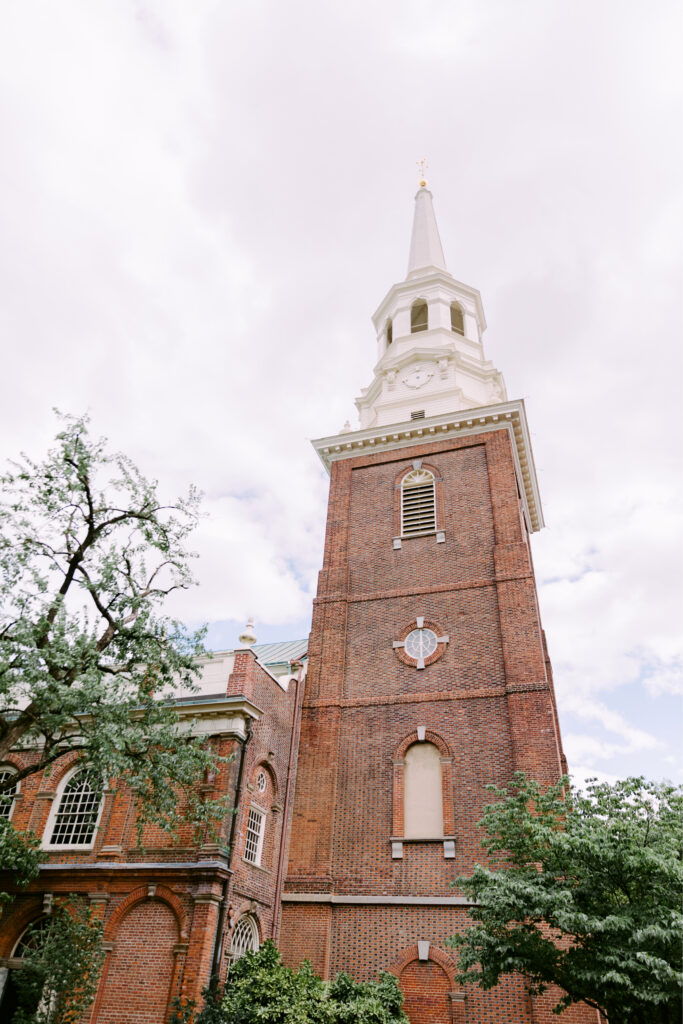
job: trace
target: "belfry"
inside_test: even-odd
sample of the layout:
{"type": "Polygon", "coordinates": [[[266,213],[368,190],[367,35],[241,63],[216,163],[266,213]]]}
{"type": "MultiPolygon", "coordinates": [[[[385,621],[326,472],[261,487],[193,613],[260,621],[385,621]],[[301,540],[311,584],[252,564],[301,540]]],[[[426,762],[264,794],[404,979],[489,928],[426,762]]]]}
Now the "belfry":
{"type": "MultiPolygon", "coordinates": [[[[417,193],[407,276],[390,289],[372,318],[377,334],[377,361],[372,382],[356,401],[361,427],[313,442],[331,478],[324,559],[314,607],[287,875],[283,893],[281,947],[286,961],[294,965],[306,956],[325,978],[343,969],[360,979],[384,969],[398,974],[412,1024],[550,1021],[549,1004],[530,998],[521,978],[486,993],[458,988],[449,936],[466,926],[466,902],[453,883],[483,858],[478,827],[489,783],[506,784],[518,769],[543,782],[554,782],[565,770],[551,672],[540,618],[528,536],[544,525],[524,405],[507,397],[502,375],[485,357],[482,339],[486,324],[479,291],[456,280],[447,270],[430,194],[424,182],[417,193]]],[[[577,1007],[567,1020],[596,1020],[577,1007]]]]}

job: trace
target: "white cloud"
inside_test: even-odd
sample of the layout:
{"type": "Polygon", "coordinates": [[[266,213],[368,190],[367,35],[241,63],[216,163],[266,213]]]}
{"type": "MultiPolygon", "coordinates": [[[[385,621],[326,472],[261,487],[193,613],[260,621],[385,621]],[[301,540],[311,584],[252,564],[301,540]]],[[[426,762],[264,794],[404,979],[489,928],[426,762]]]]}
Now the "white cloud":
{"type": "Polygon", "coordinates": [[[192,616],[294,622],[309,606],[321,557],[326,481],[306,438],[332,433],[353,413],[352,399],[370,378],[376,350],[369,317],[387,288],[405,273],[416,160],[426,155],[447,259],[454,276],[481,289],[488,320],[487,353],[505,373],[510,395],[526,397],[548,529],[534,539],[534,553],[561,714],[602,707],[589,723],[612,734],[575,742],[574,754],[604,765],[605,751],[634,760],[648,752],[630,711],[618,712],[625,685],[639,686],[651,709],[680,686],[680,490],[676,484],[680,401],[680,236],[674,230],[681,206],[680,65],[676,51],[678,4],[664,0],[650,10],[609,0],[596,4],[429,2],[416,25],[414,6],[402,3],[220,5],[208,0],[130,0],[108,7],[75,0],[55,5],[27,0],[5,11],[0,48],[0,238],[3,387],[0,420],[4,452],[43,449],[54,430],[50,407],[92,411],[94,431],[107,434],[171,495],[194,481],[206,492],[209,515],[198,535],[200,589],[184,597],[192,616]]]}

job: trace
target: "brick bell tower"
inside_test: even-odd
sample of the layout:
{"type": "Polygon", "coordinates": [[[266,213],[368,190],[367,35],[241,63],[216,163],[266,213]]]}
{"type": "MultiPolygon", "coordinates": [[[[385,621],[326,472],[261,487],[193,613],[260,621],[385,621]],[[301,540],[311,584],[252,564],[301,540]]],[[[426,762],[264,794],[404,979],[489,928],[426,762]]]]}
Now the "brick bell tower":
{"type": "MultiPolygon", "coordinates": [[[[281,948],[286,961],[294,965],[306,957],[325,978],[345,969],[359,980],[389,969],[398,974],[412,1024],[552,1021],[545,1004],[532,1003],[521,980],[503,983],[493,992],[457,989],[453,956],[445,941],[466,922],[466,902],[450,884],[483,858],[478,827],[488,783],[506,784],[517,769],[549,784],[565,770],[551,675],[539,615],[528,535],[544,526],[523,400],[508,401],[502,375],[484,355],[482,336],[486,325],[479,291],[458,281],[447,271],[429,191],[423,181],[417,194],[407,277],[392,287],[373,316],[379,353],[372,383],[357,400],[361,427],[313,442],[331,477],[324,560],[313,616],[288,869],[282,908],[281,948]]],[[[567,1019],[595,1021],[570,1011],[567,1019]]]]}

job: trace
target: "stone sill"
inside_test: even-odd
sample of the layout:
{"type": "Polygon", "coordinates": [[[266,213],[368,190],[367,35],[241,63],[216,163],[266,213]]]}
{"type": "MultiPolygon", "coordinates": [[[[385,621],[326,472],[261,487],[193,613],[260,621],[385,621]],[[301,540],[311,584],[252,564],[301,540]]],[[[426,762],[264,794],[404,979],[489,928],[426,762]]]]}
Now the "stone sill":
{"type": "Polygon", "coordinates": [[[455,836],[442,836],[440,837],[428,837],[420,838],[390,837],[389,841],[391,845],[391,856],[393,860],[403,859],[403,848],[404,844],[443,844],[443,853],[444,859],[454,859],[455,855],[455,836]]]}

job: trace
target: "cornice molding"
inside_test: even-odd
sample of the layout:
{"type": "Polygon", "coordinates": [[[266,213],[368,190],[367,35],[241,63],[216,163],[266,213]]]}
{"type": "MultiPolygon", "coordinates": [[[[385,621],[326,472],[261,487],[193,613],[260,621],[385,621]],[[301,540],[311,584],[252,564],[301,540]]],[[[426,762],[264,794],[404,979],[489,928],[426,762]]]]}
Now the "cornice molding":
{"type": "Polygon", "coordinates": [[[378,452],[396,450],[457,436],[472,436],[500,429],[507,430],[511,437],[516,470],[523,498],[523,505],[530,531],[535,532],[545,527],[530,437],[523,400],[515,400],[427,418],[353,431],[313,440],[313,446],[329,474],[333,462],[378,452]]]}
{"type": "Polygon", "coordinates": [[[462,896],[396,896],[388,895],[378,896],[337,894],[333,893],[303,893],[290,892],[282,894],[281,898],[282,902],[295,903],[310,903],[334,905],[399,906],[477,906],[474,902],[462,896]]]}

